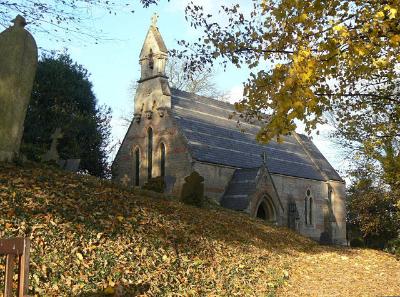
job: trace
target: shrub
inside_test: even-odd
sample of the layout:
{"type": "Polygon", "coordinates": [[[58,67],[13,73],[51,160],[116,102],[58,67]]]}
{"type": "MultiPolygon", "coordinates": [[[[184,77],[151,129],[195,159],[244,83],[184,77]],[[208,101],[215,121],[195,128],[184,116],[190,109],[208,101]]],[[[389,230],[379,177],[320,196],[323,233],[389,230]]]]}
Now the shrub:
{"type": "Polygon", "coordinates": [[[395,255],[399,257],[400,257],[400,238],[395,238],[397,239],[393,239],[389,241],[388,240],[387,246],[384,250],[395,255]]]}
{"type": "Polygon", "coordinates": [[[148,190],[160,193],[163,193],[165,189],[165,182],[163,177],[159,176],[160,177],[150,178],[146,184],[144,184],[142,188],[145,190],[148,190]]]}
{"type": "Polygon", "coordinates": [[[362,238],[358,237],[351,239],[350,244],[351,247],[363,247],[365,246],[364,241],[362,238]]]}
{"type": "Polygon", "coordinates": [[[330,234],[327,232],[325,231],[320,234],[320,238],[319,243],[322,245],[328,245],[332,244],[332,240],[330,234]]]}

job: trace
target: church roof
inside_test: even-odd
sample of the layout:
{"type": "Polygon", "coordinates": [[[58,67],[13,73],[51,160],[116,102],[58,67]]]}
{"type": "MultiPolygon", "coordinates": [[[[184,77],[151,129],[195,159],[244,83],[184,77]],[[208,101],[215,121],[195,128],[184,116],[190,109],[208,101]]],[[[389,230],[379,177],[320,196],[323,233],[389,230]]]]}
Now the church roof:
{"type": "Polygon", "coordinates": [[[250,200],[250,196],[255,192],[256,188],[256,179],[260,168],[239,168],[241,169],[236,169],[228,186],[220,202],[221,206],[231,209],[236,210],[243,210],[247,208],[250,200]]]}
{"type": "Polygon", "coordinates": [[[319,151],[309,138],[303,135],[291,135],[283,137],[283,144],[272,140],[267,144],[258,143],[255,139],[260,126],[256,124],[242,123],[243,133],[237,126],[237,120],[229,119],[229,115],[234,111],[234,105],[171,88],[172,113],[189,144],[190,150],[193,158],[198,161],[223,165],[238,168],[259,168],[262,164],[261,155],[266,151],[267,159],[267,166],[270,173],[324,181],[329,180],[343,181],[339,175],[319,151]]]}

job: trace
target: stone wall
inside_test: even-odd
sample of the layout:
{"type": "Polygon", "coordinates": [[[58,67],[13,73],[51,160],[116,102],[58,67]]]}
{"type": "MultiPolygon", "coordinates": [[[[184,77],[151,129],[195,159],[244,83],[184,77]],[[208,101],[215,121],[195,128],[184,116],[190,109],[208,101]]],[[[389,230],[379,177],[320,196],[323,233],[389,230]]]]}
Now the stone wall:
{"type": "Polygon", "coordinates": [[[170,115],[168,109],[162,118],[157,112],[154,112],[151,119],[143,118],[138,122],[132,122],[114,162],[113,166],[114,178],[121,181],[125,175],[129,178],[130,185],[134,186],[135,174],[135,150],[139,147],[140,155],[140,186],[147,182],[148,178],[148,157],[147,153],[148,137],[148,127],[153,128],[153,156],[152,177],[160,176],[161,172],[160,165],[160,144],[164,143],[166,150],[166,160],[165,164],[166,174],[165,178],[167,185],[167,191],[172,194],[179,196],[184,179],[187,176],[192,172],[191,160],[185,140],[181,134],[174,120],[170,115]]]}
{"type": "Polygon", "coordinates": [[[205,187],[205,196],[213,199],[217,202],[219,202],[223,195],[225,190],[229,183],[235,170],[235,168],[218,165],[212,164],[207,163],[195,162],[194,166],[194,170],[195,170],[206,180],[204,181],[205,187]]]}
{"type": "Polygon", "coordinates": [[[341,244],[346,244],[346,203],[345,205],[346,197],[346,191],[345,184],[340,182],[334,181],[330,181],[329,183],[333,190],[332,197],[332,209],[336,220],[335,224],[336,228],[334,230],[334,243],[341,244]]]}
{"type": "Polygon", "coordinates": [[[321,233],[332,227],[332,235],[335,243],[342,244],[346,243],[345,190],[345,184],[340,182],[326,182],[292,177],[280,175],[272,175],[276,187],[280,198],[286,210],[289,200],[294,200],[296,204],[300,217],[299,228],[299,232],[304,235],[319,241],[321,233]],[[308,188],[313,199],[312,210],[312,221],[309,225],[305,223],[305,198],[308,188]],[[332,204],[328,200],[329,184],[332,188],[332,204]],[[330,209],[332,209],[335,222],[331,222],[330,213],[330,209]]]}

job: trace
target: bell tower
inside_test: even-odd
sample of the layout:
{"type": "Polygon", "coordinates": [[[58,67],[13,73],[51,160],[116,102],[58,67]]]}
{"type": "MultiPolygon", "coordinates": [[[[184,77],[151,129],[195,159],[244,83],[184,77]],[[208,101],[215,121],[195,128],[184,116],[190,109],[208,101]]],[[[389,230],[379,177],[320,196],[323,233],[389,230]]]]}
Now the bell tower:
{"type": "Polygon", "coordinates": [[[171,107],[170,89],[165,71],[168,55],[168,51],[157,26],[158,15],[154,14],[152,18],[152,22],[145,39],[140,55],[139,60],[141,68],[141,77],[139,81],[135,99],[134,117],[136,122],[140,122],[142,118],[152,119],[154,113],[158,111],[161,117],[163,116],[166,109],[171,107]]]}

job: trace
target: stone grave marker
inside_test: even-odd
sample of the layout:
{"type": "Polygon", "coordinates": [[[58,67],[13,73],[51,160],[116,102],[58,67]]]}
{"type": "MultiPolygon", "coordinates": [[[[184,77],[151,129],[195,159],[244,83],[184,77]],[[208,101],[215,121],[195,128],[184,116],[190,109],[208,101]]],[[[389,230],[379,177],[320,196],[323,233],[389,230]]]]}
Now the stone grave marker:
{"type": "Polygon", "coordinates": [[[120,180],[123,186],[127,187],[129,184],[131,180],[127,174],[124,174],[124,175],[120,180]]]}
{"type": "Polygon", "coordinates": [[[181,193],[181,200],[186,203],[189,204],[197,206],[202,206],[204,199],[204,178],[201,176],[195,171],[193,171],[189,176],[185,177],[185,182],[183,185],[181,193]]]}
{"type": "MultiPolygon", "coordinates": [[[[77,172],[79,169],[81,159],[69,159],[65,160],[59,160],[59,162],[62,161],[64,161],[64,165],[60,167],[67,171],[72,172],[77,172]]],[[[61,164],[59,163],[58,163],[59,165],[61,164]]]]}
{"type": "Polygon", "coordinates": [[[34,79],[36,72],[38,60],[38,52],[36,42],[30,33],[24,29],[26,22],[22,16],[18,15],[13,21],[14,25],[0,33],[0,161],[10,161],[19,155],[20,144],[23,133],[24,123],[26,113],[31,94],[34,79]]]}
{"type": "Polygon", "coordinates": [[[51,135],[52,142],[50,148],[50,150],[45,153],[42,157],[42,161],[48,162],[49,161],[54,161],[58,162],[59,160],[59,155],[57,150],[58,140],[62,138],[63,137],[63,133],[62,133],[60,128],[56,128],[55,132],[51,135]]]}

